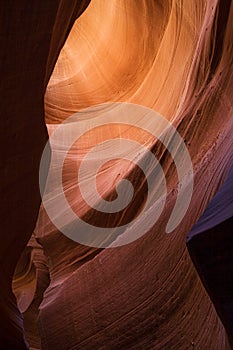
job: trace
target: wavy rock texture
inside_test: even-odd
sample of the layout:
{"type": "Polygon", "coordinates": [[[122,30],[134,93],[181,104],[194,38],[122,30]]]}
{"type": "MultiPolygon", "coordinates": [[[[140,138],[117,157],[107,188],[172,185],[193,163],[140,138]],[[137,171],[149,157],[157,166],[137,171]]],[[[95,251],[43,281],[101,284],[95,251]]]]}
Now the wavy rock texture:
{"type": "MultiPolygon", "coordinates": [[[[5,122],[12,134],[3,137],[4,144],[9,144],[4,165],[5,194],[4,241],[1,250],[1,270],[3,285],[1,292],[2,325],[1,348],[26,348],[22,330],[22,320],[11,289],[12,276],[21,252],[25,249],[15,273],[13,286],[20,311],[24,313],[25,332],[31,348],[56,349],[193,349],[208,350],[230,349],[226,333],[213,305],[198,276],[186,248],[186,237],[226,177],[232,161],[232,90],[232,33],[233,5],[231,1],[174,1],[92,0],[86,11],[76,22],[57,60],[58,54],[74,21],[90,1],[58,1],[46,4],[35,1],[21,3],[21,11],[17,11],[14,6],[4,5],[5,17],[10,18],[5,26],[6,35],[2,44],[6,52],[3,82],[5,122]],[[34,228],[39,208],[38,172],[40,157],[47,138],[43,117],[42,98],[56,59],[57,62],[45,94],[45,118],[49,132],[73,113],[83,108],[110,101],[125,101],[150,107],[172,121],[184,139],[191,155],[195,173],[194,191],[190,207],[183,221],[171,235],[165,235],[165,227],[176,200],[177,175],[172,159],[158,141],[137,135],[138,139],[155,153],[163,167],[169,189],[165,209],[159,220],[147,234],[131,244],[122,247],[105,249],[90,248],[70,240],[57,230],[41,207],[34,234],[38,244],[33,240],[24,248],[34,228]],[[15,45],[15,31],[22,40],[22,46],[15,45]],[[24,13],[30,11],[30,21],[24,13]],[[12,148],[12,137],[15,142],[12,148]]],[[[138,169],[123,163],[110,163],[100,176],[100,184],[104,184],[104,176],[113,179],[117,169],[121,166],[121,178],[130,173],[132,179],[138,179],[138,169]]],[[[109,129],[88,135],[75,150],[83,154],[99,140],[114,135],[115,130],[109,129]]],[[[75,207],[76,200],[72,197],[76,164],[71,155],[64,174],[67,196],[75,207]]],[[[216,308],[230,336],[225,316],[216,308]]],[[[139,203],[135,199],[131,210],[137,210],[139,203]]],[[[137,189],[138,197],[143,196],[143,187],[137,189]]],[[[114,195],[114,180],[108,192],[114,195]]],[[[129,136],[136,137],[133,129],[128,131],[129,136]]],[[[118,128],[119,135],[126,131],[118,128]]]]}
{"type": "Polygon", "coordinates": [[[34,236],[32,236],[20,258],[15,271],[12,287],[17,300],[18,307],[24,316],[24,325],[26,333],[26,337],[29,343],[31,348],[41,348],[41,343],[40,336],[38,332],[37,322],[38,312],[38,308],[42,300],[43,293],[48,286],[49,282],[49,275],[46,260],[41,246],[36,241],[34,236]]]}
{"type": "Polygon", "coordinates": [[[44,92],[60,49],[63,45],[68,32],[74,21],[87,5],[89,1],[63,1],[43,2],[35,0],[30,2],[26,1],[12,1],[1,3],[1,35],[0,39],[1,51],[1,110],[2,116],[1,139],[3,151],[1,161],[1,196],[2,200],[1,221],[1,232],[3,237],[0,250],[1,262],[1,273],[0,310],[1,317],[0,336],[0,349],[26,349],[26,344],[22,330],[22,316],[17,309],[15,297],[11,289],[12,278],[18,260],[31,235],[36,222],[41,199],[39,191],[38,180],[39,163],[44,146],[47,140],[47,132],[44,122],[43,99],[44,92]]]}

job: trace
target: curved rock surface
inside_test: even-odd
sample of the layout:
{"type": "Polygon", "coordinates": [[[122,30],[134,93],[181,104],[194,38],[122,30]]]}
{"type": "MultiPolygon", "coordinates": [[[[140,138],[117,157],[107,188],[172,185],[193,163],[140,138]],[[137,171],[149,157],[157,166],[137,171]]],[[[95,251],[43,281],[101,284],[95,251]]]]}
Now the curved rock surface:
{"type": "Polygon", "coordinates": [[[232,304],[233,284],[232,273],[225,273],[232,270],[232,258],[233,254],[232,245],[233,201],[232,181],[233,179],[233,166],[230,171],[225,182],[209,204],[201,217],[188,236],[188,248],[193,261],[209,294],[214,302],[217,311],[222,319],[230,337],[231,343],[233,343],[233,308],[232,304]]]}
{"type": "Polygon", "coordinates": [[[1,263],[1,274],[0,309],[1,318],[0,337],[0,349],[26,349],[26,344],[22,331],[22,316],[17,309],[15,297],[11,289],[12,277],[18,260],[33,231],[36,221],[41,200],[40,195],[38,181],[39,164],[42,152],[48,136],[44,121],[43,98],[46,86],[61,48],[74,21],[90,1],[63,1],[43,2],[35,0],[30,2],[24,0],[20,2],[16,1],[2,2],[0,15],[1,31],[0,43],[1,49],[1,113],[2,117],[1,140],[3,151],[1,161],[1,196],[2,200],[1,213],[1,227],[2,239],[0,251],[1,263]]]}
{"type": "MultiPolygon", "coordinates": [[[[35,1],[3,5],[4,36],[1,36],[3,51],[4,68],[2,76],[3,119],[9,133],[1,138],[7,147],[3,169],[3,225],[4,239],[1,248],[1,265],[2,287],[0,296],[1,320],[0,349],[23,349],[27,347],[23,332],[21,310],[24,314],[25,333],[31,349],[190,349],[209,350],[230,349],[226,330],[231,337],[230,318],[222,313],[211,292],[220,280],[214,278],[203,281],[211,297],[209,297],[193,265],[186,247],[186,237],[226,177],[232,161],[233,126],[232,111],[233,79],[232,36],[233,5],[231,1],[200,1],[104,0],[93,0],[71,30],[74,20],[83,12],[89,1],[61,1],[50,3],[35,1]],[[107,102],[128,102],[145,106],[160,113],[175,126],[183,138],[190,153],[194,170],[194,189],[191,203],[184,219],[171,235],[165,234],[165,227],[177,198],[177,173],[169,152],[156,140],[131,128],[104,128],[83,137],[68,156],[64,174],[64,192],[75,210],[93,216],[91,208],[80,207],[79,197],[74,197],[76,167],[84,154],[97,142],[125,134],[145,145],[157,156],[166,176],[168,192],[165,209],[156,224],[141,238],[128,245],[116,248],[102,249],[85,246],[68,239],[53,225],[42,206],[38,215],[40,200],[38,181],[39,163],[47,137],[43,116],[43,96],[45,92],[45,119],[49,134],[73,113],[84,108],[107,102]],[[13,287],[18,303],[18,309],[11,285],[14,271],[13,287]],[[17,45],[15,32],[22,43],[17,45]],[[34,228],[34,236],[26,246],[34,228]]],[[[105,182],[112,181],[107,193],[111,199],[115,197],[116,173],[122,178],[129,177],[135,185],[140,185],[141,175],[137,167],[121,161],[110,163],[100,171],[99,190],[105,190],[105,182]]],[[[225,261],[220,269],[214,264],[215,271],[198,269],[199,264],[208,264],[209,254],[198,256],[199,248],[191,244],[189,250],[202,279],[208,274],[231,273],[225,261]]],[[[145,188],[138,186],[129,216],[139,209],[145,188]]],[[[124,215],[116,218],[118,225],[124,220],[124,215]]],[[[209,237],[207,233],[205,248],[208,249],[209,237]]],[[[57,210],[58,217],[64,212],[57,210]]]]}

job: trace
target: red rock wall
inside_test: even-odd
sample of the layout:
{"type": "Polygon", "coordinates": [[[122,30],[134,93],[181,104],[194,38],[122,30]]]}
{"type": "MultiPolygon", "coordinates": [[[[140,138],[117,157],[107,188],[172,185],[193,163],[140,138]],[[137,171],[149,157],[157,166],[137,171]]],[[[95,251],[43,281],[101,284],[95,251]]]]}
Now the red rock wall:
{"type": "Polygon", "coordinates": [[[48,137],[44,121],[43,95],[57,57],[74,20],[78,17],[89,1],[40,1],[1,1],[1,35],[0,39],[1,51],[1,114],[2,118],[1,137],[2,148],[1,167],[1,196],[2,200],[1,211],[1,230],[2,238],[0,250],[1,262],[1,280],[0,303],[1,322],[0,331],[0,349],[22,349],[26,347],[22,332],[22,318],[16,306],[16,301],[11,289],[11,280],[18,260],[33,231],[36,221],[41,200],[38,183],[38,173],[41,154],[48,137]]]}
{"type": "MultiPolygon", "coordinates": [[[[142,1],[101,1],[93,0],[85,13],[76,23],[58,59],[45,95],[45,114],[48,130],[81,108],[109,101],[127,101],[150,107],[172,121],[188,145],[195,171],[194,195],[186,217],[172,235],[164,235],[165,226],[176,198],[173,191],[169,192],[165,213],[148,233],[132,244],[118,248],[101,250],[80,245],[68,239],[52,225],[42,207],[34,234],[40,246],[31,241],[19,263],[13,285],[20,309],[24,313],[27,338],[32,348],[55,349],[189,349],[210,350],[229,349],[226,332],[193,266],[185,245],[186,236],[224,180],[232,158],[232,42],[233,5],[231,1],[142,1]],[[27,298],[23,299],[23,291],[27,291],[27,298]],[[39,311],[38,328],[35,322],[39,311]]],[[[33,231],[39,210],[38,172],[40,157],[48,136],[43,119],[43,94],[58,55],[75,18],[79,16],[89,1],[23,2],[12,2],[3,6],[2,19],[4,34],[1,38],[3,63],[2,86],[4,131],[1,139],[5,148],[3,180],[3,235],[1,274],[2,278],[1,301],[1,348],[26,348],[22,331],[22,320],[11,287],[11,280],[17,262],[33,231]]],[[[164,166],[169,187],[174,188],[176,181],[170,158],[158,147],[158,156],[164,166]]],[[[66,175],[68,180],[72,171],[71,167],[66,175]]],[[[90,142],[96,142],[95,134],[90,142]]]]}

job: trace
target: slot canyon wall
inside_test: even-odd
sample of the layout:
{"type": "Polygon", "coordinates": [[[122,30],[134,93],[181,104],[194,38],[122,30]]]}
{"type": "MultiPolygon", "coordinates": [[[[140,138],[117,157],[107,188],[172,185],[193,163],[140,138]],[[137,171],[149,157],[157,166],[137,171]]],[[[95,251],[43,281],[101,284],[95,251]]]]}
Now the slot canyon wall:
{"type": "MultiPolygon", "coordinates": [[[[232,316],[232,212],[231,179],[233,132],[232,103],[233,82],[232,78],[233,4],[231,0],[193,1],[171,0],[93,0],[15,1],[1,2],[1,127],[2,156],[1,169],[2,227],[1,232],[0,349],[151,349],[191,349],[208,350],[231,349],[233,327],[232,316]],[[127,102],[147,107],[159,113],[175,126],[185,142],[191,156],[194,172],[193,196],[186,215],[171,235],[165,233],[165,227],[177,198],[177,173],[170,154],[157,139],[135,131],[134,127],[103,127],[84,136],[68,155],[64,174],[64,191],[73,208],[92,218],[95,212],[80,204],[75,191],[77,161],[97,143],[113,137],[126,135],[147,146],[157,157],[165,173],[168,190],[165,207],[158,221],[140,238],[129,244],[115,248],[88,247],[69,239],[53,224],[41,203],[39,184],[39,171],[41,156],[49,135],[75,112],[109,102],[127,102]],[[229,201],[222,191],[226,179],[229,201]],[[194,226],[200,217],[200,226],[194,226]],[[186,238],[189,233],[188,243],[186,248],[186,238]],[[211,220],[218,215],[217,222],[211,220]]],[[[134,184],[136,194],[129,210],[116,218],[118,225],[140,209],[145,190],[138,167],[121,160],[107,164],[100,172],[99,181],[100,190],[105,190],[106,182],[110,183],[107,195],[115,197],[116,173],[122,178],[129,177],[134,184]]],[[[110,216],[101,223],[108,226],[112,220],[110,216]]],[[[58,207],[56,214],[61,217],[66,214],[58,207]]],[[[88,123],[92,115],[86,112],[84,119],[88,123]]]]}

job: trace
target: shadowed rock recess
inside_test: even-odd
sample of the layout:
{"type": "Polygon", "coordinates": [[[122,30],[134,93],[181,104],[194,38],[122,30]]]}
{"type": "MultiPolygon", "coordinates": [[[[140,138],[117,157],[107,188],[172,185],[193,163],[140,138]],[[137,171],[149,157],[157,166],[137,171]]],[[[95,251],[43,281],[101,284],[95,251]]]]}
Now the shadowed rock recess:
{"type": "MultiPolygon", "coordinates": [[[[232,181],[233,147],[233,25],[233,0],[199,0],[193,1],[171,0],[43,0],[10,0],[0,2],[1,122],[1,217],[0,274],[1,278],[0,299],[0,350],[14,349],[77,350],[89,349],[229,350],[233,341],[233,243],[232,236],[233,198],[232,181]],[[124,159],[117,159],[107,162],[98,172],[97,190],[111,202],[116,196],[116,186],[119,179],[127,178],[133,183],[135,194],[129,207],[119,215],[103,217],[83,202],[77,184],[77,168],[85,155],[98,143],[113,138],[131,138],[151,150],[156,156],[165,174],[167,190],[166,204],[157,222],[140,238],[129,244],[114,248],[96,248],[80,244],[66,237],[52,222],[41,203],[39,184],[39,171],[41,156],[49,135],[71,115],[85,108],[108,102],[126,102],[147,107],[159,113],[174,125],[184,140],[192,161],[194,173],[194,185],[192,199],[184,218],[171,234],[165,233],[165,228],[177,199],[178,183],[177,171],[171,156],[160,141],[133,126],[105,125],[84,134],[67,155],[62,175],[64,193],[73,210],[87,220],[95,220],[102,227],[118,226],[137,215],[143,205],[146,189],[144,176],[137,165],[124,159]]],[[[65,217],[65,212],[58,205],[55,216],[65,217]]],[[[87,110],[83,121],[89,122],[92,116],[87,110]]],[[[143,221],[135,229],[135,234],[142,229],[143,221]]],[[[64,139],[56,146],[59,151],[64,139]]]]}

